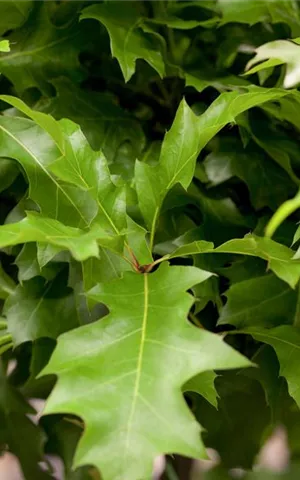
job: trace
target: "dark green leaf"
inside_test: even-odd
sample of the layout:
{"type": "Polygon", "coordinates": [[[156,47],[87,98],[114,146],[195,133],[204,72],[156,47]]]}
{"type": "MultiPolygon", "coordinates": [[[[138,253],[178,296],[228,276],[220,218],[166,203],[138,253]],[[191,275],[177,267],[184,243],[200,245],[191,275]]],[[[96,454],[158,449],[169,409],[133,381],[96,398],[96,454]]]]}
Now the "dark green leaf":
{"type": "Polygon", "coordinates": [[[81,20],[86,19],[93,18],[98,20],[106,26],[110,36],[112,55],[117,58],[126,82],[130,79],[135,71],[135,64],[137,59],[142,58],[154,68],[158,72],[160,76],[164,76],[165,68],[159,44],[154,36],[143,32],[140,27],[142,20],[137,9],[135,4],[130,2],[125,3],[119,2],[116,4],[109,3],[101,5],[92,5],[83,10],[81,16],[81,20]]]}
{"type": "Polygon", "coordinates": [[[50,79],[63,75],[70,77],[76,81],[80,81],[84,76],[78,58],[79,52],[87,41],[87,36],[82,27],[77,25],[76,20],[67,19],[65,25],[57,27],[53,22],[50,15],[51,4],[44,2],[15,2],[16,8],[17,4],[21,5],[20,15],[22,10],[26,14],[33,4],[34,8],[30,11],[29,17],[25,24],[10,34],[8,38],[12,47],[9,53],[0,55],[0,71],[13,82],[17,91],[21,93],[28,87],[38,87],[46,92],[50,89],[48,83],[50,79]]]}
{"type": "Polygon", "coordinates": [[[243,332],[248,333],[254,337],[257,340],[272,346],[277,354],[280,366],[279,374],[287,379],[289,394],[294,398],[298,405],[300,405],[299,384],[299,362],[300,340],[300,335],[298,330],[296,327],[289,325],[281,325],[283,326],[278,326],[272,329],[250,328],[243,330],[243,332]]]}
{"type": "Polygon", "coordinates": [[[222,309],[218,324],[230,324],[240,328],[255,325],[268,327],[291,322],[296,311],[297,293],[290,288],[287,284],[273,275],[266,275],[264,276],[242,281],[231,286],[225,293],[227,300],[226,306],[222,309]]]}
{"type": "Polygon", "coordinates": [[[42,337],[56,338],[61,333],[78,326],[78,321],[75,308],[74,297],[71,291],[60,285],[60,282],[56,279],[47,283],[40,277],[37,277],[17,287],[15,291],[6,301],[4,309],[4,313],[8,322],[8,329],[12,334],[14,342],[17,345],[27,341],[32,341],[42,337]]]}

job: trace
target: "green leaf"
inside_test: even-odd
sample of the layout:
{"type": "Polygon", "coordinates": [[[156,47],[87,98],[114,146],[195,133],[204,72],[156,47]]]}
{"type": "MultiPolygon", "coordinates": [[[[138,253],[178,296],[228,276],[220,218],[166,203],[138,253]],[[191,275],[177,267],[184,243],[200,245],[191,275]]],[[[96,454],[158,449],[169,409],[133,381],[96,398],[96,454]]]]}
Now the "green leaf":
{"type": "Polygon", "coordinates": [[[252,235],[248,235],[243,239],[236,239],[228,242],[215,249],[215,252],[222,253],[232,253],[243,254],[252,256],[256,256],[265,260],[268,262],[268,267],[282,280],[289,284],[294,289],[299,279],[300,269],[300,262],[297,260],[293,260],[294,253],[291,249],[268,238],[265,238],[252,235]]]}
{"type": "Polygon", "coordinates": [[[271,274],[242,281],[231,286],[225,293],[227,299],[227,303],[222,310],[218,322],[219,325],[230,324],[240,328],[256,325],[263,327],[270,327],[285,323],[290,323],[296,311],[297,293],[290,288],[287,284],[271,274]]]}
{"type": "Polygon", "coordinates": [[[262,45],[255,50],[256,54],[254,58],[250,60],[246,66],[247,74],[248,75],[255,73],[263,69],[287,63],[287,66],[283,84],[285,88],[290,88],[296,85],[300,82],[299,65],[299,60],[300,44],[300,37],[292,41],[284,40],[276,40],[262,45]],[[265,61],[254,67],[253,66],[262,61],[265,61]]]}
{"type": "Polygon", "coordinates": [[[20,222],[0,226],[1,237],[0,242],[0,248],[12,245],[17,245],[21,243],[34,242],[50,243],[63,249],[68,249],[77,260],[81,261],[93,256],[98,257],[98,244],[112,249],[118,251],[122,250],[122,245],[116,237],[111,236],[97,225],[88,232],[83,231],[79,229],[66,226],[58,221],[41,216],[32,212],[27,214],[26,218],[20,222]]]}
{"type": "Polygon", "coordinates": [[[185,73],[186,86],[194,87],[198,92],[202,92],[205,88],[209,87],[213,87],[221,93],[222,91],[230,89],[234,86],[242,87],[245,86],[249,86],[249,82],[241,77],[235,77],[234,75],[230,75],[222,77],[216,77],[206,78],[203,71],[197,72],[199,71],[191,73],[185,73]]]}
{"type": "Polygon", "coordinates": [[[1,192],[7,189],[14,181],[17,177],[20,172],[18,165],[15,161],[9,159],[1,158],[0,163],[0,177],[1,181],[0,192],[1,192]]]}
{"type": "MultiPolygon", "coordinates": [[[[56,204],[48,197],[48,201],[52,206],[53,215],[53,202],[56,209],[55,218],[58,218],[60,209],[59,200],[65,203],[64,208],[69,203],[72,208],[87,226],[96,215],[95,206],[97,210],[95,222],[112,231],[116,235],[120,235],[120,230],[126,226],[125,205],[125,193],[123,187],[116,187],[112,181],[105,157],[102,153],[93,151],[78,126],[70,121],[64,120],[57,122],[49,115],[35,111],[29,108],[22,102],[14,97],[2,96],[1,99],[9,103],[30,117],[46,132],[50,135],[55,143],[48,151],[43,151],[44,155],[49,153],[50,159],[46,159],[47,163],[45,167],[36,155],[14,135],[2,126],[3,132],[16,142],[18,160],[22,163],[30,180],[30,191],[32,198],[37,197],[38,203],[45,202],[45,192],[40,189],[40,185],[35,186],[33,191],[32,184],[36,183],[30,176],[39,174],[44,182],[44,187],[55,191],[56,204]],[[67,186],[64,182],[72,183],[75,187],[67,186]],[[76,204],[72,197],[76,193],[76,204]],[[84,212],[80,211],[80,207],[86,209],[84,212]],[[84,203],[80,205],[81,196],[84,203]],[[56,178],[60,179],[60,183],[56,178]]],[[[14,119],[10,119],[11,123],[9,125],[11,129],[15,127],[14,119]]]]}
{"type": "Polygon", "coordinates": [[[6,2],[1,2],[0,7],[0,35],[2,35],[6,32],[20,26],[24,24],[33,6],[33,1],[27,0],[26,2],[22,1],[6,2]]]}
{"type": "Polygon", "coordinates": [[[137,120],[118,105],[115,98],[108,93],[88,91],[78,87],[77,85],[66,78],[61,77],[53,80],[52,83],[55,87],[57,95],[46,103],[42,103],[37,105],[41,110],[51,114],[57,119],[68,118],[81,126],[83,132],[94,150],[102,150],[109,162],[117,162],[118,156],[124,145],[128,145],[128,153],[130,169],[133,170],[135,161],[140,155],[145,143],[144,134],[141,125],[137,120]]]}
{"type": "MultiPolygon", "coordinates": [[[[291,141],[290,137],[286,135],[280,127],[276,129],[266,121],[262,122],[259,122],[257,117],[249,122],[246,116],[241,115],[238,120],[240,127],[245,128],[255,142],[260,147],[283,169],[284,169],[296,185],[299,185],[299,178],[295,174],[292,165],[297,157],[297,144],[291,141]]],[[[268,104],[262,107],[267,111],[273,111],[275,104],[268,104]]],[[[263,162],[266,166],[271,165],[269,159],[265,157],[263,162]]],[[[278,105],[284,104],[285,97],[278,101],[278,105]]],[[[273,189],[280,192],[279,186],[276,188],[274,183],[273,189]]],[[[286,176],[283,174],[284,183],[286,183],[286,176]]],[[[261,170],[264,170],[265,166],[260,166],[261,170]]],[[[286,185],[286,188],[294,188],[286,185]]],[[[282,198],[282,193],[278,196],[282,198]]],[[[295,95],[292,96],[296,99],[295,95]]]]}
{"type": "Polygon", "coordinates": [[[17,389],[13,387],[5,374],[3,364],[1,364],[0,373],[0,386],[1,390],[0,407],[0,417],[1,421],[0,434],[0,444],[1,450],[9,448],[12,453],[16,455],[20,463],[25,478],[38,478],[42,480],[49,480],[52,478],[50,474],[42,471],[40,463],[44,461],[43,448],[46,440],[45,435],[41,428],[33,423],[28,414],[34,414],[35,410],[28,404],[17,389]]]}
{"type": "Polygon", "coordinates": [[[29,196],[33,200],[40,206],[41,212],[45,215],[56,219],[73,226],[88,226],[97,213],[97,206],[95,202],[86,191],[80,189],[66,184],[55,177],[55,175],[46,167],[52,162],[60,156],[59,151],[46,133],[45,133],[31,121],[26,119],[5,117],[0,117],[0,138],[1,142],[0,151],[0,155],[15,158],[23,167],[30,182],[29,196]],[[39,142],[36,142],[36,138],[39,138],[39,142]]]}
{"type": "MultiPolygon", "coordinates": [[[[12,32],[8,37],[11,47],[10,52],[5,55],[0,56],[0,70],[12,82],[19,93],[30,87],[37,87],[44,91],[49,93],[49,79],[64,75],[79,82],[84,76],[77,56],[86,43],[88,38],[84,33],[83,24],[79,28],[76,23],[69,18],[64,25],[56,26],[51,19],[51,6],[46,2],[31,2],[34,6],[26,23],[18,29],[12,32]]],[[[28,2],[16,2],[25,5],[22,10],[28,10],[28,2]]]]}
{"type": "Polygon", "coordinates": [[[37,258],[37,249],[35,243],[29,243],[25,244],[15,261],[18,268],[18,279],[21,284],[24,281],[29,280],[32,278],[41,274],[40,267],[37,258]]]}
{"type": "Polygon", "coordinates": [[[84,284],[84,290],[88,291],[98,283],[105,283],[118,278],[122,277],[122,274],[126,271],[132,270],[130,265],[124,260],[119,256],[108,250],[100,248],[100,259],[92,257],[88,259],[82,263],[83,280],[84,284]]]}
{"type": "Polygon", "coordinates": [[[221,9],[222,17],[221,23],[237,22],[249,24],[254,24],[261,21],[269,21],[269,14],[267,4],[267,2],[263,0],[259,2],[256,0],[245,0],[242,4],[238,4],[234,2],[229,2],[226,0],[218,0],[219,8],[221,9]]]}
{"type": "Polygon", "coordinates": [[[110,38],[112,55],[118,59],[125,81],[129,81],[135,71],[136,59],[143,59],[158,72],[161,77],[165,74],[165,69],[164,62],[160,50],[160,46],[155,36],[147,33],[143,32],[141,28],[142,18],[135,3],[128,2],[125,4],[118,2],[118,4],[107,3],[102,5],[92,5],[84,9],[81,14],[81,20],[93,18],[102,23],[108,31],[110,38]]]}
{"type": "Polygon", "coordinates": [[[44,277],[45,279],[50,280],[61,270],[61,263],[53,263],[43,268],[41,266],[38,260],[37,251],[37,247],[35,243],[26,243],[15,260],[15,264],[18,268],[18,279],[21,284],[24,281],[29,280],[34,277],[39,275],[44,277]]]}
{"type": "Polygon", "coordinates": [[[219,5],[222,13],[222,23],[237,22],[244,23],[252,25],[258,22],[287,23],[290,27],[293,35],[299,35],[300,29],[300,18],[297,3],[292,0],[286,0],[283,2],[279,0],[259,0],[246,0],[241,4],[234,2],[229,2],[226,0],[218,0],[219,5]]]}
{"type": "Polygon", "coordinates": [[[246,376],[240,371],[236,372],[225,372],[217,377],[215,383],[219,398],[217,410],[206,403],[199,397],[194,409],[197,418],[206,430],[205,437],[206,446],[216,450],[221,458],[221,464],[228,468],[236,468],[236,464],[245,469],[250,469],[263,443],[266,429],[269,425],[270,419],[270,411],[265,399],[265,394],[259,382],[246,376]]]}
{"type": "Polygon", "coordinates": [[[97,286],[89,292],[88,296],[107,305],[110,311],[108,316],[96,323],[83,327],[61,337],[53,356],[43,374],[56,373],[59,379],[46,407],[45,413],[68,412],[81,416],[86,423],[86,432],[80,441],[75,458],[75,465],[92,464],[97,466],[105,480],[121,478],[133,480],[150,476],[154,457],[160,453],[176,451],[187,456],[200,457],[205,450],[199,439],[199,427],[184,404],[180,391],[181,386],[190,378],[201,372],[217,368],[235,368],[249,365],[248,361],[232,350],[217,336],[202,330],[198,330],[187,322],[185,318],[193,300],[184,292],[193,285],[207,279],[211,274],[192,267],[171,267],[164,263],[155,273],[141,275],[133,273],[125,273],[123,279],[97,286]],[[122,452],[121,457],[112,461],[111,454],[117,450],[122,452]],[[102,406],[102,414],[95,417],[95,411],[99,411],[99,401],[102,406]],[[173,365],[171,378],[168,365],[173,365]],[[70,392],[70,380],[73,386],[70,392]],[[149,444],[149,433],[152,439],[149,444]]]}
{"type": "Polygon", "coordinates": [[[246,183],[250,191],[251,201],[252,205],[258,210],[267,206],[274,210],[284,201],[289,197],[291,191],[296,190],[296,187],[293,182],[283,170],[270,159],[255,149],[242,149],[240,145],[236,142],[222,142],[217,152],[210,153],[204,160],[205,171],[211,185],[215,186],[226,181],[234,176],[236,176],[246,183]]]}
{"type": "Polygon", "coordinates": [[[208,372],[203,372],[196,376],[190,379],[183,387],[183,391],[188,392],[195,392],[202,396],[212,405],[217,409],[217,402],[218,394],[215,388],[214,382],[217,376],[213,371],[206,371],[208,372]]]}
{"type": "Polygon", "coordinates": [[[170,131],[166,134],[162,146],[159,164],[153,167],[140,162],[136,163],[135,179],[140,208],[151,233],[150,244],[152,249],[158,217],[162,203],[167,193],[175,184],[179,183],[186,189],[192,180],[194,172],[196,159],[202,149],[226,124],[234,121],[236,116],[250,108],[286,95],[285,91],[278,89],[264,89],[252,86],[246,89],[246,93],[232,92],[227,92],[220,95],[200,117],[196,117],[186,103],[182,101],[177,111],[175,119],[170,131]]]}
{"type": "Polygon", "coordinates": [[[63,286],[61,280],[57,277],[50,282],[46,283],[41,277],[37,277],[18,286],[15,291],[6,301],[4,308],[4,313],[8,322],[8,328],[12,335],[15,346],[27,341],[33,341],[41,337],[46,337],[55,338],[62,333],[73,328],[79,327],[75,308],[74,297],[71,290],[63,286]]]}
{"type": "Polygon", "coordinates": [[[8,40],[1,40],[0,43],[0,52],[6,52],[6,53],[10,51],[10,45],[8,40]]]}
{"type": "MultiPolygon", "coordinates": [[[[300,190],[293,199],[288,200],[281,205],[269,221],[266,227],[265,233],[267,237],[271,237],[275,232],[280,225],[286,220],[286,218],[299,208],[300,208],[300,190]]],[[[294,242],[297,240],[297,235],[295,233],[294,242]]]]}
{"type": "Polygon", "coordinates": [[[14,291],[16,286],[15,283],[11,277],[6,273],[1,265],[0,266],[0,298],[2,299],[6,299],[11,293],[12,295],[14,291]]]}
{"type": "Polygon", "coordinates": [[[299,363],[300,341],[300,335],[299,331],[296,327],[289,325],[282,325],[271,329],[251,328],[243,330],[243,333],[249,334],[259,341],[267,344],[273,347],[277,355],[280,366],[279,374],[287,379],[289,394],[294,398],[298,405],[300,405],[299,382],[299,363]]]}
{"type": "Polygon", "coordinates": [[[298,91],[294,90],[292,94],[286,97],[281,98],[277,102],[273,104],[271,103],[264,105],[263,109],[277,119],[281,121],[285,121],[289,122],[293,125],[298,129],[300,129],[300,122],[297,113],[300,102],[300,98],[298,94],[298,91]]]}
{"type": "Polygon", "coordinates": [[[212,243],[201,240],[195,241],[178,248],[165,258],[172,258],[181,257],[186,255],[212,253],[218,253],[239,254],[252,256],[256,256],[268,262],[268,268],[274,272],[279,278],[287,283],[294,289],[300,277],[300,262],[294,258],[295,252],[289,248],[268,238],[260,237],[249,234],[242,239],[233,239],[213,249],[212,243]]]}

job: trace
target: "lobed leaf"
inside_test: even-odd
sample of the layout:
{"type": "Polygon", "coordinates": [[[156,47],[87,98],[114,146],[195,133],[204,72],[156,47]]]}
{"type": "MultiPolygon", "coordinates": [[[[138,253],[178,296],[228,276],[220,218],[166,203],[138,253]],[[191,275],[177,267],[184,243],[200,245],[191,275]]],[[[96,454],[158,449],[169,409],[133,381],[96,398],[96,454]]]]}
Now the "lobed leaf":
{"type": "Polygon", "coordinates": [[[189,456],[198,457],[204,454],[204,447],[199,438],[199,426],[194,420],[183,400],[180,387],[190,378],[207,370],[248,366],[250,362],[222,342],[221,338],[204,330],[198,330],[186,321],[186,316],[193,300],[184,292],[193,285],[211,277],[210,273],[191,267],[171,267],[165,264],[152,274],[125,273],[123,279],[106,284],[99,284],[88,293],[88,297],[107,305],[111,313],[102,320],[61,336],[53,356],[43,374],[55,373],[58,377],[58,382],[48,402],[44,413],[68,412],[81,416],[85,422],[86,428],[76,453],[75,465],[92,464],[98,467],[104,479],[138,479],[150,476],[154,459],[158,454],[176,452],[189,456]],[[117,462],[114,453],[117,449],[121,454],[117,462]],[[99,416],[99,403],[102,407],[99,416]]]}

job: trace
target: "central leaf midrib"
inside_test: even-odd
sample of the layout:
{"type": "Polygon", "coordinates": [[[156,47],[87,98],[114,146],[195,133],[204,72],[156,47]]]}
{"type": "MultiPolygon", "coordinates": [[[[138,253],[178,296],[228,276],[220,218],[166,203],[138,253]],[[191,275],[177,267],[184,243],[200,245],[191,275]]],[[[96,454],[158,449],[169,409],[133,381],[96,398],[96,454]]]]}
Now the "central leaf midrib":
{"type": "Polygon", "coordinates": [[[143,359],[145,340],[146,342],[146,334],[148,317],[149,299],[148,274],[144,274],[144,304],[143,317],[139,350],[137,364],[136,375],[131,406],[126,430],[125,446],[124,451],[123,464],[126,460],[126,456],[129,448],[130,440],[130,436],[132,424],[135,412],[136,403],[139,395],[139,391],[141,378],[143,359]]]}

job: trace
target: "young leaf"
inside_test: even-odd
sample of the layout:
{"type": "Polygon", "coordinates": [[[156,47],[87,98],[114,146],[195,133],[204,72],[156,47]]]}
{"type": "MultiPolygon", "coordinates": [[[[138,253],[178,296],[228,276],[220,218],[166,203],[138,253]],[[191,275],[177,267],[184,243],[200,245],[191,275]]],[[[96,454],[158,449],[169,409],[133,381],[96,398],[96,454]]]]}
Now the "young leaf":
{"type": "Polygon", "coordinates": [[[289,284],[293,289],[298,282],[300,273],[300,262],[293,259],[294,251],[285,246],[274,241],[268,238],[260,237],[253,235],[246,235],[244,239],[238,239],[232,240],[216,248],[214,252],[223,253],[234,253],[252,256],[256,256],[265,260],[268,262],[268,267],[282,280],[289,284]]]}
{"type": "Polygon", "coordinates": [[[234,121],[237,115],[253,107],[286,95],[285,91],[278,89],[264,89],[253,86],[247,88],[245,93],[233,92],[227,92],[220,95],[201,116],[197,117],[183,100],[178,109],[173,125],[165,137],[162,146],[159,164],[154,167],[140,162],[136,163],[135,179],[140,208],[151,233],[150,246],[153,246],[155,232],[160,211],[163,201],[167,193],[175,184],[179,183],[186,189],[192,180],[194,172],[196,159],[203,147],[228,123],[234,121]]]}
{"type": "Polygon", "coordinates": [[[300,76],[299,72],[300,66],[299,62],[300,44],[300,38],[297,38],[292,41],[284,40],[276,40],[272,42],[269,42],[259,47],[255,50],[256,54],[254,58],[250,60],[246,66],[247,74],[248,75],[255,73],[263,69],[272,67],[286,63],[287,67],[284,82],[284,88],[290,88],[296,85],[300,82],[300,76]],[[264,60],[267,60],[257,66],[256,64],[264,60]]]}
{"type": "Polygon", "coordinates": [[[272,270],[278,277],[289,284],[294,289],[300,276],[300,262],[294,258],[295,252],[289,248],[270,239],[249,234],[242,239],[233,239],[223,244],[216,248],[212,248],[212,243],[200,240],[180,247],[165,258],[173,258],[186,255],[206,253],[226,253],[247,255],[252,256],[256,256],[265,260],[268,262],[268,268],[272,270]]]}
{"type": "Polygon", "coordinates": [[[61,337],[52,358],[42,374],[56,373],[58,382],[48,402],[44,413],[68,412],[81,416],[86,423],[86,430],[79,444],[75,458],[75,465],[91,464],[97,466],[105,480],[137,480],[151,475],[153,460],[160,453],[175,452],[194,457],[203,455],[204,447],[199,438],[199,427],[193,419],[183,399],[180,389],[185,382],[200,372],[221,368],[233,368],[248,366],[250,362],[229,348],[220,337],[203,330],[198,330],[185,320],[193,299],[184,292],[193,285],[206,279],[212,274],[192,267],[171,267],[165,264],[152,274],[125,273],[123,279],[97,286],[88,293],[89,298],[105,303],[111,312],[108,316],[96,323],[80,328],[61,337]],[[121,453],[117,460],[112,461],[112,456],[117,449],[121,453]],[[172,376],[169,368],[172,364],[172,376]],[[99,403],[102,407],[99,415],[99,403]]]}

